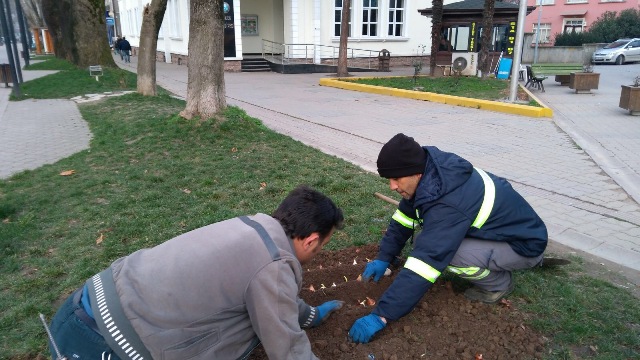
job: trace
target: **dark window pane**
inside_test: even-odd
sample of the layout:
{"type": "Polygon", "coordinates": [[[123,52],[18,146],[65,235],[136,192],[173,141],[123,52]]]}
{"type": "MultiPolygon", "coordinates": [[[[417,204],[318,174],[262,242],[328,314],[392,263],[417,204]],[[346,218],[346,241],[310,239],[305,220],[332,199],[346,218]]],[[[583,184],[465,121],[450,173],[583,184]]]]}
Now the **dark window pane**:
{"type": "Polygon", "coordinates": [[[369,7],[369,2],[370,4],[369,0],[363,0],[363,7],[369,7]]]}
{"type": "Polygon", "coordinates": [[[402,36],[402,25],[400,24],[396,24],[396,31],[395,35],[398,36],[402,36]]]}
{"type": "Polygon", "coordinates": [[[378,7],[378,1],[376,0],[371,0],[371,7],[378,7]]]}
{"type": "Polygon", "coordinates": [[[335,17],[334,21],[337,22],[341,22],[341,12],[340,10],[336,10],[335,13],[335,17]]]}
{"type": "Polygon", "coordinates": [[[397,8],[401,8],[405,7],[403,5],[403,0],[397,0],[396,8],[397,6],[397,8]]]}
{"type": "Polygon", "coordinates": [[[395,6],[395,0],[389,0],[389,8],[394,8],[395,6]]]}
{"type": "Polygon", "coordinates": [[[363,10],[362,21],[364,22],[368,22],[369,20],[368,14],[368,10],[363,10]]]}
{"type": "Polygon", "coordinates": [[[368,33],[367,25],[362,25],[362,35],[367,35],[368,33]]]}
{"type": "Polygon", "coordinates": [[[371,24],[370,31],[370,36],[377,36],[377,25],[375,24],[371,24]]]}
{"type": "Polygon", "coordinates": [[[388,20],[389,22],[393,22],[394,12],[395,11],[389,11],[389,20],[388,20]]]}
{"type": "Polygon", "coordinates": [[[342,7],[342,0],[335,0],[335,7],[342,7]]]}
{"type": "Polygon", "coordinates": [[[394,35],[393,32],[393,26],[394,25],[390,24],[388,26],[388,35],[394,35]]]}
{"type": "Polygon", "coordinates": [[[403,21],[402,17],[403,19],[403,11],[396,11],[396,22],[401,22],[403,21]]]}
{"type": "Polygon", "coordinates": [[[376,9],[372,9],[371,12],[371,22],[377,22],[378,20],[377,16],[378,10],[376,9]]]}
{"type": "Polygon", "coordinates": [[[335,24],[334,28],[334,32],[335,36],[340,36],[340,26],[342,25],[338,24],[335,24]]]}

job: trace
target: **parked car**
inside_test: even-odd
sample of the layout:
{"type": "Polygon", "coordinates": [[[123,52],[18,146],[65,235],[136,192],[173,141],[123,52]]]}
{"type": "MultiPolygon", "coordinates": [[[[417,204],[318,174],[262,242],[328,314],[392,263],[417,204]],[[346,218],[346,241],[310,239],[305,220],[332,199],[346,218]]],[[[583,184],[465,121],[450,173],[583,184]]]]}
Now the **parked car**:
{"type": "Polygon", "coordinates": [[[630,62],[640,61],[640,38],[629,38],[627,39],[619,39],[612,43],[608,44],[603,48],[595,51],[592,57],[592,63],[614,63],[619,65],[630,62]]]}

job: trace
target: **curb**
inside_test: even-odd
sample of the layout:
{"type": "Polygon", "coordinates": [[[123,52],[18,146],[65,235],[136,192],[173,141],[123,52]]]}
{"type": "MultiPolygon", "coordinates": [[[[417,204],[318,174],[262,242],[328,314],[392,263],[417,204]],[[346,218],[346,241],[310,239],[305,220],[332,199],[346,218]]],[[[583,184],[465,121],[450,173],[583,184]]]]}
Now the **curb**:
{"type": "Polygon", "coordinates": [[[463,97],[416,91],[353,83],[350,80],[362,79],[367,77],[360,77],[358,78],[349,78],[349,80],[343,80],[336,78],[321,78],[319,84],[323,86],[333,87],[348,90],[358,91],[383,95],[400,97],[466,107],[532,117],[546,117],[551,118],[553,115],[553,110],[545,105],[537,98],[525,89],[525,91],[543,107],[537,107],[493,101],[467,98],[463,97]]]}

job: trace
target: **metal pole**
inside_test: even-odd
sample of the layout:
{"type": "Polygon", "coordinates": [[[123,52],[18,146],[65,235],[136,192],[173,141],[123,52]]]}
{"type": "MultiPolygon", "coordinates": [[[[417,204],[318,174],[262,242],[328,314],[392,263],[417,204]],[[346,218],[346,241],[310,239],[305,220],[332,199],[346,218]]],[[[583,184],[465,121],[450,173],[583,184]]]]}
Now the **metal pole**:
{"type": "Polygon", "coordinates": [[[515,102],[517,98],[518,81],[519,69],[521,64],[522,46],[524,31],[524,27],[527,8],[527,0],[520,0],[515,43],[514,48],[513,61],[511,73],[511,77],[509,101],[511,102],[515,102]]]}
{"type": "Polygon", "coordinates": [[[537,0],[540,2],[539,4],[538,19],[537,24],[536,37],[534,55],[534,62],[532,63],[536,64],[538,59],[538,50],[540,34],[540,27],[542,11],[543,6],[542,5],[542,1],[544,0],[537,0]]]}
{"type": "MultiPolygon", "coordinates": [[[[10,65],[13,81],[13,88],[12,90],[14,95],[18,97],[21,96],[20,88],[19,87],[19,83],[17,79],[17,75],[15,69],[15,65],[13,53],[10,44],[6,44],[7,55],[10,65]]],[[[7,20],[4,8],[4,0],[0,0],[0,25],[2,29],[3,34],[8,34],[7,20]]]]}
{"type": "Polygon", "coordinates": [[[29,58],[30,48],[27,39],[26,30],[26,26],[24,22],[24,17],[21,5],[19,0],[15,0],[17,17],[18,19],[21,36],[23,52],[23,58],[25,63],[25,67],[29,65],[29,58]]]}
{"type": "Polygon", "coordinates": [[[19,53],[17,48],[17,44],[15,34],[14,27],[12,19],[10,1],[6,2],[6,14],[7,24],[9,28],[9,36],[11,40],[11,45],[13,48],[13,54],[15,58],[15,69],[17,73],[18,80],[19,84],[23,82],[21,70],[21,66],[19,53]]]}

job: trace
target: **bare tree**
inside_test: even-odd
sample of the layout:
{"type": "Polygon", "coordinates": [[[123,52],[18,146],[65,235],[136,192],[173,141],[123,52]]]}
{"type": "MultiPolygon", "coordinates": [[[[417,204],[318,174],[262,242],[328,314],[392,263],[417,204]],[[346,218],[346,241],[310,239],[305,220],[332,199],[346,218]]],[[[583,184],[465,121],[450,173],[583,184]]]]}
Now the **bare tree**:
{"type": "Polygon", "coordinates": [[[485,0],[483,14],[481,41],[481,47],[478,62],[478,67],[481,72],[481,75],[483,79],[487,77],[489,73],[489,50],[492,46],[491,42],[493,30],[493,21],[495,10],[495,0],[485,0]]]}
{"type": "Polygon", "coordinates": [[[179,115],[189,120],[197,115],[204,119],[210,118],[226,108],[224,73],[224,16],[222,0],[191,0],[190,4],[189,47],[188,82],[186,107],[179,115]]]}
{"type": "Polygon", "coordinates": [[[111,53],[109,44],[106,36],[105,9],[104,1],[88,0],[42,0],[42,11],[54,44],[56,57],[65,59],[80,67],[99,64],[103,66],[112,67],[116,66],[111,53]]]}
{"type": "Polygon", "coordinates": [[[337,77],[347,77],[351,75],[348,73],[347,52],[347,48],[349,32],[350,10],[350,0],[343,0],[342,5],[340,35],[339,51],[337,71],[337,77]]]}
{"type": "Polygon", "coordinates": [[[156,57],[158,34],[163,20],[167,5],[167,0],[152,0],[149,4],[145,5],[143,12],[143,19],[141,28],[137,70],[137,92],[146,96],[156,96],[156,57]]]}
{"type": "Polygon", "coordinates": [[[441,37],[442,27],[443,5],[443,0],[432,0],[432,19],[431,40],[430,71],[431,75],[435,73],[436,66],[437,54],[439,47],[441,37]]]}
{"type": "Polygon", "coordinates": [[[42,0],[20,0],[25,18],[27,19],[27,21],[31,28],[41,28],[46,27],[46,25],[42,11],[42,0]]]}

